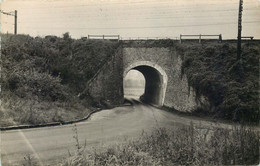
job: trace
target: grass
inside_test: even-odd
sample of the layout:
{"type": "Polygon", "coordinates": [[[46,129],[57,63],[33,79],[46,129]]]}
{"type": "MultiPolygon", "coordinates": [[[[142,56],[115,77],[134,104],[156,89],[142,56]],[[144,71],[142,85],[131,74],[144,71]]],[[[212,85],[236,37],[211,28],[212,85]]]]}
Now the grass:
{"type": "Polygon", "coordinates": [[[259,139],[260,139],[259,132],[243,127],[236,127],[229,129],[216,128],[212,130],[199,128],[191,124],[188,126],[183,126],[173,131],[170,131],[164,128],[157,128],[151,133],[143,132],[138,139],[130,140],[123,144],[113,145],[100,151],[88,151],[84,145],[80,147],[77,141],[76,145],[77,149],[75,154],[70,156],[62,165],[66,166],[91,165],[255,165],[259,163],[259,148],[260,144],[259,139]]]}

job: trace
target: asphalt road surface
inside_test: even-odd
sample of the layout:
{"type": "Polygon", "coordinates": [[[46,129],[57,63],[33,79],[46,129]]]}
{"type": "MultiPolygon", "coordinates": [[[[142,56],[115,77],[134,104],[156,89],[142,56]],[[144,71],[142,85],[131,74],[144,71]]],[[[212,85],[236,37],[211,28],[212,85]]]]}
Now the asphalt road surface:
{"type": "MultiPolygon", "coordinates": [[[[82,145],[86,140],[87,150],[91,150],[93,148],[103,148],[117,142],[122,143],[128,138],[138,137],[143,130],[148,132],[157,127],[176,128],[177,125],[184,124],[190,124],[191,120],[196,125],[200,125],[203,127],[211,127],[217,124],[207,121],[203,121],[189,117],[182,117],[154,107],[150,105],[143,104],[135,100],[132,100],[133,105],[127,105],[109,110],[104,110],[100,112],[93,114],[89,120],[77,124],[77,129],[79,141],[82,145]]],[[[2,166],[15,165],[22,165],[25,156],[29,154],[42,165],[53,165],[59,161],[65,160],[68,155],[68,150],[71,153],[75,152],[76,148],[76,140],[72,137],[76,135],[72,128],[76,128],[73,123],[72,125],[68,125],[52,127],[6,131],[1,131],[1,154],[2,166]]]]}

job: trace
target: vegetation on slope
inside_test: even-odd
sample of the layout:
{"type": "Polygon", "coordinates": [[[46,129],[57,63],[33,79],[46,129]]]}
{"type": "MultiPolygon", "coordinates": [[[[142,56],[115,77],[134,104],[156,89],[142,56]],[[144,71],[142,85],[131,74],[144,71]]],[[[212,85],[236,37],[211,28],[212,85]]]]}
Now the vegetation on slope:
{"type": "Polygon", "coordinates": [[[252,42],[243,43],[242,50],[242,59],[240,64],[236,57],[236,43],[224,43],[218,44],[216,43],[212,44],[208,43],[200,45],[201,44],[190,44],[182,46],[181,45],[177,47],[182,53],[183,62],[182,67],[183,72],[187,76],[189,85],[195,90],[198,98],[202,95],[206,97],[210,104],[209,110],[201,110],[208,113],[208,115],[213,115],[219,118],[242,122],[246,122],[259,124],[260,119],[259,106],[259,66],[260,46],[260,42],[252,42]]]}
{"type": "MultiPolygon", "coordinates": [[[[192,125],[177,127],[175,131],[170,131],[163,128],[156,129],[151,133],[142,133],[138,139],[132,140],[128,140],[126,143],[122,144],[113,145],[102,150],[87,151],[86,146],[80,146],[76,138],[76,145],[77,149],[74,155],[71,155],[62,165],[66,166],[89,165],[253,165],[259,163],[259,132],[251,130],[247,128],[239,127],[230,130],[228,129],[216,128],[212,130],[208,129],[202,129],[192,125]]],[[[77,138],[77,135],[73,137],[77,138]]]]}
{"type": "Polygon", "coordinates": [[[2,94],[1,92],[2,105],[0,111],[0,126],[19,124],[35,124],[56,121],[65,121],[80,118],[89,113],[89,108],[95,104],[87,94],[82,93],[87,87],[87,81],[93,77],[96,72],[114,53],[118,46],[117,42],[88,40],[81,39],[77,40],[71,39],[68,33],[65,33],[62,39],[55,36],[48,36],[44,38],[38,37],[34,38],[26,35],[2,35],[2,55],[1,59],[2,67],[2,94]]]}

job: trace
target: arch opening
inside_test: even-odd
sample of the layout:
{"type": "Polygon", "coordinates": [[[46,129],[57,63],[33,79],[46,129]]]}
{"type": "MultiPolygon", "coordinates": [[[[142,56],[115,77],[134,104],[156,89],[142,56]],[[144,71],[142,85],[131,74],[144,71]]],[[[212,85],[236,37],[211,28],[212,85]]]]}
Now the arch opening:
{"type": "MultiPolygon", "coordinates": [[[[167,84],[167,76],[164,70],[159,66],[151,62],[147,61],[143,61],[141,62],[137,62],[131,65],[127,68],[126,69],[124,73],[124,79],[125,79],[128,72],[132,70],[136,70],[143,74],[145,81],[144,93],[143,94],[140,98],[141,101],[155,105],[162,106],[164,102],[165,95],[167,84]]],[[[124,92],[125,94],[125,89],[124,92]]]]}
{"type": "Polygon", "coordinates": [[[137,70],[133,69],[132,68],[127,74],[124,79],[124,98],[133,99],[139,100],[142,95],[144,94],[145,86],[145,79],[142,73],[137,70]]]}

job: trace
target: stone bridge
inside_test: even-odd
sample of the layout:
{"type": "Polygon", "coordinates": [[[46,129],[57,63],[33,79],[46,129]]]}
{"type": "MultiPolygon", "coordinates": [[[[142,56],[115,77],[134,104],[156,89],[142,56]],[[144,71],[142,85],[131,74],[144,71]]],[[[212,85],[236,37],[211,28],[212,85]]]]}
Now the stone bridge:
{"type": "Polygon", "coordinates": [[[140,71],[144,75],[145,81],[145,92],[143,98],[146,102],[159,106],[165,106],[172,107],[180,111],[191,111],[200,106],[195,99],[195,95],[192,89],[189,89],[187,79],[186,77],[181,75],[181,68],[182,60],[175,48],[176,47],[172,47],[172,42],[165,44],[156,44],[156,42],[150,41],[122,41],[115,55],[102,67],[91,81],[89,85],[89,93],[94,99],[108,103],[114,106],[122,104],[124,100],[123,81],[128,72],[133,69],[140,71]]]}

